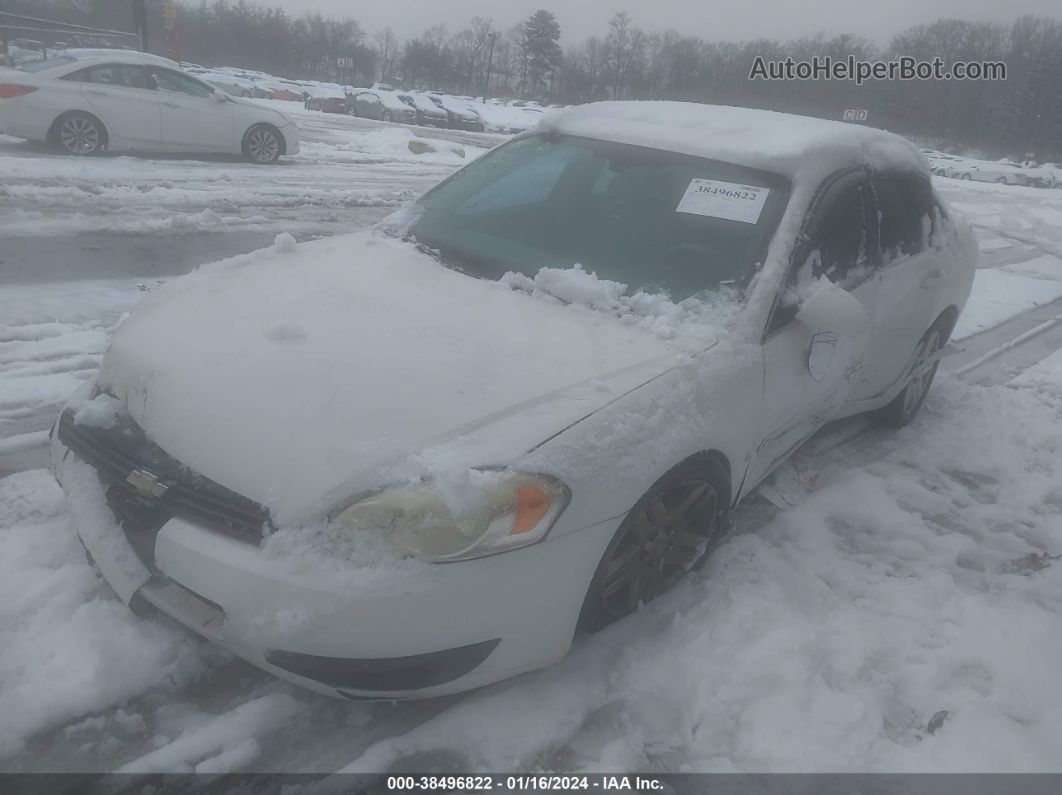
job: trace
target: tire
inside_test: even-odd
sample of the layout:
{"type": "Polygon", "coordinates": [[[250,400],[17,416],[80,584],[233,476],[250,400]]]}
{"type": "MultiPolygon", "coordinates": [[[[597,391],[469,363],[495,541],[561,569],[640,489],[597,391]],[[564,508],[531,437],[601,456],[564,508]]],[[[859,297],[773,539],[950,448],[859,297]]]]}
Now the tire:
{"type": "Polygon", "coordinates": [[[716,457],[705,454],[692,457],[669,470],[638,501],[625,518],[608,545],[590,583],[579,618],[579,629],[588,632],[595,632],[624,617],[671,588],[690,571],[700,565],[725,536],[730,504],[730,476],[725,466],[716,457]]]}
{"type": "Polygon", "coordinates": [[[972,180],[972,175],[968,173],[965,173],[960,176],[960,179],[965,180],[972,180]]]}
{"type": "Polygon", "coordinates": [[[994,181],[998,184],[1007,184],[1007,179],[1004,177],[999,177],[994,181]]]}
{"type": "Polygon", "coordinates": [[[349,106],[347,112],[348,115],[353,117],[357,117],[359,115],[358,114],[355,107],[353,106],[349,106]]]}
{"type": "Polygon", "coordinates": [[[394,119],[390,111],[383,111],[381,118],[382,121],[390,123],[394,119]]]}
{"type": "Polygon", "coordinates": [[[931,359],[947,342],[947,331],[939,320],[925,334],[919,342],[914,363],[907,376],[908,381],[903,390],[886,406],[871,414],[874,419],[887,427],[900,428],[909,424],[919,412],[928,394],[939,365],[939,359],[931,359]]]}
{"type": "Polygon", "coordinates": [[[260,164],[272,164],[276,163],[283,149],[283,140],[278,130],[270,125],[266,124],[257,124],[250,128],[244,137],[243,152],[246,159],[253,163],[260,164]]]}
{"type": "Polygon", "coordinates": [[[70,112],[59,117],[53,125],[53,131],[50,137],[56,147],[69,154],[79,156],[87,156],[99,154],[107,147],[107,133],[105,127],[96,117],[84,112],[70,112]]]}

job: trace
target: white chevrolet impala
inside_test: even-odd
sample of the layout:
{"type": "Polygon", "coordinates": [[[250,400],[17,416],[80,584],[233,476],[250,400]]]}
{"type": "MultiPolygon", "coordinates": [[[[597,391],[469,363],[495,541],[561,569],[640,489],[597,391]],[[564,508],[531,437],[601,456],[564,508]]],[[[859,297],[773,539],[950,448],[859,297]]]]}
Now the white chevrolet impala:
{"type": "Polygon", "coordinates": [[[971,235],[935,195],[922,154],[901,138],[873,129],[763,111],[674,103],[591,104],[561,112],[467,166],[374,230],[300,245],[283,240],[270,249],[202,268],[151,293],[116,333],[97,382],[72,399],[52,433],[53,466],[67,493],[78,536],[118,595],[135,609],[157,609],[278,676],[325,693],[356,699],[430,696],[472,688],[557,661],[578,636],[622,618],[673,586],[720,542],[732,507],[825,422],[864,412],[894,427],[910,422],[924,402],[941,352],[971,290],[976,251],[971,235]]]}
{"type": "Polygon", "coordinates": [[[240,154],[252,162],[267,164],[298,152],[299,134],[293,122],[280,112],[228,94],[182,71],[178,63],[159,56],[124,50],[69,50],[47,60],[28,63],[14,70],[0,68],[0,132],[34,141],[45,142],[68,154],[83,155],[125,151],[240,154]]]}

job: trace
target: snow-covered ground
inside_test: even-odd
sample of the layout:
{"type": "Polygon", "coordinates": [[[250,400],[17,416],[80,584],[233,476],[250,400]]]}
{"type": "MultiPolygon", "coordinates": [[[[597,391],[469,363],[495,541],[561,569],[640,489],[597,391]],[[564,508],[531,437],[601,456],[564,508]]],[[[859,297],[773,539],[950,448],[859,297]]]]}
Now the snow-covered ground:
{"type": "MultiPolygon", "coordinates": [[[[1062,770],[1062,567],[1062,361],[1048,349],[1026,364],[1014,340],[1062,315],[1062,192],[938,179],[941,193],[976,225],[984,259],[957,341],[922,415],[908,430],[886,434],[858,418],[825,429],[738,512],[738,533],[715,554],[703,573],[626,621],[579,643],[569,658],[549,669],[461,697],[398,705],[345,703],[293,689],[174,627],[134,617],[97,577],[70,531],[61,493],[48,471],[30,468],[0,480],[0,746],[0,769],[72,771],[376,770],[450,763],[479,770],[1062,770]],[[1021,372],[993,369],[1000,362],[1022,362],[1021,372]]],[[[17,235],[56,235],[100,226],[123,233],[152,232],[168,218],[213,213],[222,228],[261,225],[302,236],[344,232],[370,221],[361,202],[401,203],[464,162],[454,154],[412,155],[402,128],[301,112],[308,139],[303,153],[289,165],[267,170],[230,162],[118,158],[86,161],[51,158],[20,144],[0,139],[0,210],[21,209],[17,235]]],[[[109,330],[144,295],[133,279],[0,286],[0,452],[38,447],[59,402],[97,367],[109,330]]],[[[1051,339],[1053,324],[1029,339],[1051,339]]]]}

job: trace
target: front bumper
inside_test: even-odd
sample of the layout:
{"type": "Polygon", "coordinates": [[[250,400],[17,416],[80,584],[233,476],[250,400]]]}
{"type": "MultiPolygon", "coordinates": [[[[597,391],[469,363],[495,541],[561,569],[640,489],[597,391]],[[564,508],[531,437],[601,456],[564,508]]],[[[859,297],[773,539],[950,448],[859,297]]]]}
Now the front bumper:
{"type": "Polygon", "coordinates": [[[105,476],[72,451],[53,433],[51,452],[54,471],[66,494],[78,537],[118,596],[136,611],[157,610],[266,671],[319,693],[357,699],[389,699],[436,696],[471,689],[552,663],[568,652],[590,576],[615,527],[607,523],[508,554],[450,564],[422,564],[382,576],[372,568],[352,568],[340,575],[298,568],[263,553],[260,547],[177,516],[165,522],[145,549],[143,540],[131,544],[130,529],[121,527],[107,502],[105,476]]]}

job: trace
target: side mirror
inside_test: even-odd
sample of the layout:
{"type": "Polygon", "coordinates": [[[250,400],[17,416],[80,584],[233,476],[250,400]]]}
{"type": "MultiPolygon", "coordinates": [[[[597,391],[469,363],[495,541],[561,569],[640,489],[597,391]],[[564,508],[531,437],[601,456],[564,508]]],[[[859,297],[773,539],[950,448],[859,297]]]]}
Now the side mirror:
{"type": "Polygon", "coordinates": [[[834,285],[829,285],[818,289],[805,301],[798,311],[796,319],[808,327],[812,333],[829,332],[846,336],[857,336],[867,330],[871,323],[870,315],[857,298],[841,288],[834,285]]]}

